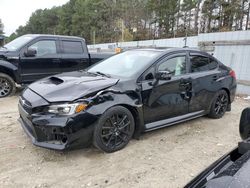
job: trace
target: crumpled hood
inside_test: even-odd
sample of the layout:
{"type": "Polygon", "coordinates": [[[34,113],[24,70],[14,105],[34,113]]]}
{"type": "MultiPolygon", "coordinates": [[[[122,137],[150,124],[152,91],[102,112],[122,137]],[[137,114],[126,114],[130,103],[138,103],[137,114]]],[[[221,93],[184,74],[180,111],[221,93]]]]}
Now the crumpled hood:
{"type": "Polygon", "coordinates": [[[114,85],[119,81],[118,79],[110,78],[99,76],[91,75],[85,72],[79,72],[75,72],[65,73],[49,77],[38,81],[28,86],[30,89],[45,99],[49,102],[73,101],[77,99],[85,96],[92,93],[97,92],[103,89],[105,89],[114,85]]]}

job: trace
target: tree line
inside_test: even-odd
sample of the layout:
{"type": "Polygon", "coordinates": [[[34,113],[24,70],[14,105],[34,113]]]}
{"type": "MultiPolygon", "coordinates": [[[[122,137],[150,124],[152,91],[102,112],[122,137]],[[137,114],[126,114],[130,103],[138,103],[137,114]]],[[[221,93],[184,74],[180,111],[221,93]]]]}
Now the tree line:
{"type": "Polygon", "coordinates": [[[21,35],[29,33],[51,34],[70,35],[79,36],[85,38],[90,43],[101,43],[123,41],[141,40],[165,38],[179,37],[196,35],[200,33],[219,32],[223,31],[246,30],[250,28],[249,20],[250,4],[250,0],[70,0],[69,2],[61,6],[48,9],[40,9],[33,12],[25,26],[21,26],[9,37],[9,41],[21,35]]]}
{"type": "Polygon", "coordinates": [[[4,26],[1,19],[0,20],[0,35],[4,34],[4,31],[3,33],[4,26]]]}

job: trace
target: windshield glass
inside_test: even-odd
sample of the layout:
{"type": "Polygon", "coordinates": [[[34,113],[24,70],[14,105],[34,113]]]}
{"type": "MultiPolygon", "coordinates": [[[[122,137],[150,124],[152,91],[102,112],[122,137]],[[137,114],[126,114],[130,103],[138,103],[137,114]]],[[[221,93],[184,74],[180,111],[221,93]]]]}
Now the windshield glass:
{"type": "Polygon", "coordinates": [[[24,36],[22,36],[17,38],[5,45],[4,44],[4,48],[8,49],[6,50],[14,51],[18,49],[24,45],[26,43],[33,39],[35,37],[26,35],[24,36]]]}
{"type": "Polygon", "coordinates": [[[120,77],[128,77],[126,78],[133,76],[142,71],[148,66],[151,61],[152,60],[160,54],[162,52],[154,51],[150,51],[137,50],[133,51],[127,51],[117,55],[111,57],[93,66],[88,69],[88,72],[99,72],[110,75],[114,75],[120,77]]]}

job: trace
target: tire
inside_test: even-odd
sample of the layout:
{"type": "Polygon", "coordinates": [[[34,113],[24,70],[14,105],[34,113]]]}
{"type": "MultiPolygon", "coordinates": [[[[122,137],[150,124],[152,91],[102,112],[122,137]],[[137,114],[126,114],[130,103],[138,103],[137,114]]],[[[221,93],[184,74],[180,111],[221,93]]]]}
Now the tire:
{"type": "Polygon", "coordinates": [[[133,134],[135,129],[135,124],[133,116],[129,110],[128,109],[121,106],[114,106],[107,110],[100,118],[95,126],[93,138],[93,142],[94,146],[101,150],[105,152],[110,153],[120,150],[126,146],[129,142],[132,137],[133,134]]]}
{"type": "Polygon", "coordinates": [[[224,115],[228,108],[229,102],[229,98],[227,92],[225,90],[221,90],[217,92],[215,96],[211,106],[210,113],[209,112],[208,117],[215,119],[219,119],[220,118],[224,115]]]}
{"type": "Polygon", "coordinates": [[[15,82],[9,75],[2,73],[0,73],[0,98],[2,98],[13,95],[16,91],[16,87],[15,82]]]}

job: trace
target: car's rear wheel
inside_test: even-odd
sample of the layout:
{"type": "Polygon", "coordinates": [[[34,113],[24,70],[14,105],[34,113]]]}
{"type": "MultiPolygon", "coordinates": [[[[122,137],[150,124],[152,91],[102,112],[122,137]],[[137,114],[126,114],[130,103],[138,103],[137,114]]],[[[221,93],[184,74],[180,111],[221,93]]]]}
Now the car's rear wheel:
{"type": "Polygon", "coordinates": [[[111,153],[119,150],[125,147],[128,143],[132,137],[133,133],[134,133],[135,125],[133,116],[129,110],[121,106],[116,106],[107,110],[100,118],[98,122],[95,127],[93,139],[93,143],[96,147],[105,152],[111,153]]]}
{"type": "Polygon", "coordinates": [[[1,98],[13,95],[14,94],[16,90],[16,86],[14,81],[11,77],[6,74],[2,73],[0,73],[0,98],[1,98]]]}
{"type": "Polygon", "coordinates": [[[208,116],[215,119],[221,118],[225,113],[228,107],[229,99],[227,92],[224,90],[219,90],[221,91],[217,92],[211,106],[210,113],[209,112],[208,116]]]}

